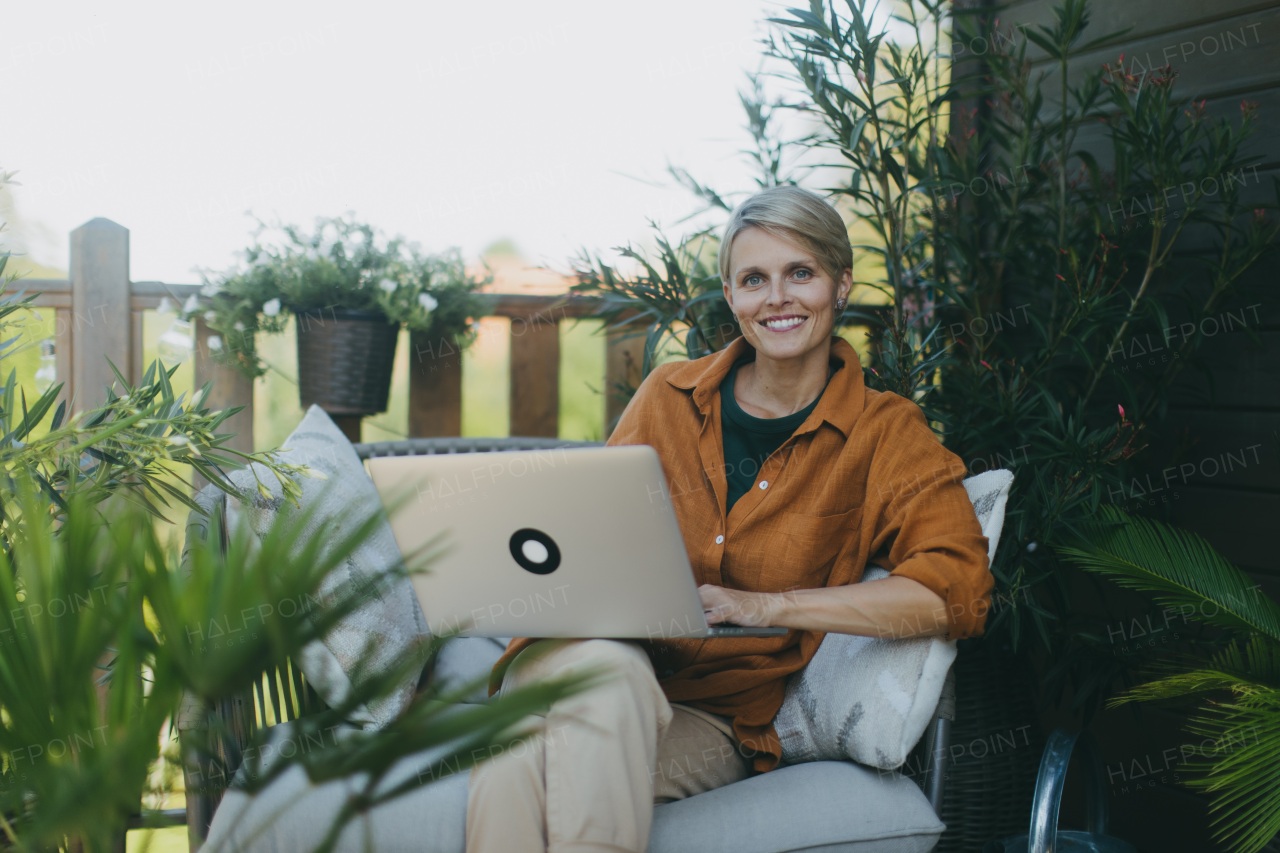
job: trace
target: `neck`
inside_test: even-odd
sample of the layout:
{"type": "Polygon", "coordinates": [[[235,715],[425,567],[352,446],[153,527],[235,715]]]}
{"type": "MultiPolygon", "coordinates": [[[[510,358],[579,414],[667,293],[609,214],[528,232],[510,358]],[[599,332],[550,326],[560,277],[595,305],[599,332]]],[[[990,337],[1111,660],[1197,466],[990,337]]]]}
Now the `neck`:
{"type": "Polygon", "coordinates": [[[829,376],[829,345],[820,350],[806,354],[806,358],[780,361],[763,358],[757,352],[757,359],[740,367],[734,389],[735,400],[745,411],[758,417],[777,418],[802,410],[817,398],[825,386],[829,376]]]}

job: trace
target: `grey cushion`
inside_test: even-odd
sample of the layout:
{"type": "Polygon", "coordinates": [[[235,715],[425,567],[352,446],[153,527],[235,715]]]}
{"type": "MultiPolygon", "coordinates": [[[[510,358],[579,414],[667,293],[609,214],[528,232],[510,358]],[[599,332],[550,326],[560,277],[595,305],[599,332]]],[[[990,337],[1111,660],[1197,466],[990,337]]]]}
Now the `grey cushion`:
{"type": "MultiPolygon", "coordinates": [[[[368,539],[325,579],[318,596],[321,601],[332,600],[339,591],[350,586],[376,591],[367,602],[332,629],[323,640],[308,644],[299,656],[299,666],[318,694],[331,706],[339,705],[349,694],[353,676],[361,666],[369,673],[403,661],[417,660],[424,663],[429,650],[429,632],[408,577],[402,572],[402,559],[389,524],[384,520],[368,539]]],[[[300,479],[302,508],[320,502],[319,510],[310,520],[309,536],[341,537],[372,512],[382,512],[382,503],[351,444],[324,411],[313,405],[293,433],[284,441],[282,458],[291,463],[305,465],[321,476],[300,479]]],[[[230,473],[229,478],[241,494],[239,512],[258,535],[264,535],[277,520],[297,519],[301,511],[284,497],[277,477],[256,465],[230,473]]],[[[408,706],[416,688],[420,667],[392,694],[355,712],[350,722],[373,727],[383,726],[408,706]]]]}
{"type": "MultiPolygon", "coordinates": [[[[848,758],[871,767],[891,769],[901,766],[933,717],[948,672],[956,656],[956,643],[937,637],[894,639],[827,633],[812,661],[788,683],[786,697],[773,723],[781,741],[783,762],[792,763],[848,758]]],[[[988,544],[989,558],[994,558],[1014,474],[1004,469],[985,472],[963,481],[988,544]]],[[[873,582],[889,575],[882,567],[870,566],[864,576],[864,582],[873,582]]]]}
{"type": "Polygon", "coordinates": [[[486,701],[488,697],[487,681],[490,673],[509,643],[509,638],[469,637],[454,637],[445,641],[437,654],[431,669],[431,681],[434,690],[446,693],[472,685],[470,692],[459,701],[475,703],[486,701]]]}
{"type": "MultiPolygon", "coordinates": [[[[887,853],[923,853],[933,847],[944,828],[915,784],[893,771],[876,771],[846,762],[819,762],[777,770],[684,800],[655,807],[655,820],[649,853],[788,853],[792,851],[883,851],[887,853]]],[[[319,844],[346,795],[357,790],[349,780],[312,786],[297,766],[253,799],[234,789],[224,799],[211,828],[204,853],[220,851],[311,851],[319,844]]],[[[467,777],[464,772],[440,779],[352,820],[341,835],[338,851],[464,853],[467,777]]],[[[399,761],[385,782],[388,786],[418,774],[429,762],[432,753],[419,753],[399,761]]],[[[286,727],[279,727],[271,743],[276,754],[291,748],[286,727]]]]}

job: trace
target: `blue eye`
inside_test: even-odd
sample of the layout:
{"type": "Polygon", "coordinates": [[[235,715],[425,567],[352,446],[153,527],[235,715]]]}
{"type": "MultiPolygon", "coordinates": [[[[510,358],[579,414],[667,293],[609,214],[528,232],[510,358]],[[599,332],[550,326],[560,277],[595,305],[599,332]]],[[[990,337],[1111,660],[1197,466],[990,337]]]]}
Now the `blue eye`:
{"type": "Polygon", "coordinates": [[[812,277],[812,272],[805,268],[800,268],[795,271],[794,275],[797,279],[804,280],[812,277]]]}
{"type": "Polygon", "coordinates": [[[743,284],[747,286],[754,286],[761,283],[763,280],[761,276],[754,274],[744,279],[743,284]]]}

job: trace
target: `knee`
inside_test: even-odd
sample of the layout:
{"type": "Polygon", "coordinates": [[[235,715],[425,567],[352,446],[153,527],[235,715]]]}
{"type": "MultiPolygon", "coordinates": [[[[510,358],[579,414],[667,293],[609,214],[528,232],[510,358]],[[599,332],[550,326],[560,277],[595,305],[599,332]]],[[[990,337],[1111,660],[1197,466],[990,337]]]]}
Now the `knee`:
{"type": "Polygon", "coordinates": [[[593,669],[609,673],[639,670],[653,671],[647,655],[636,643],[605,639],[587,639],[570,643],[562,652],[564,665],[575,670],[593,669]]]}

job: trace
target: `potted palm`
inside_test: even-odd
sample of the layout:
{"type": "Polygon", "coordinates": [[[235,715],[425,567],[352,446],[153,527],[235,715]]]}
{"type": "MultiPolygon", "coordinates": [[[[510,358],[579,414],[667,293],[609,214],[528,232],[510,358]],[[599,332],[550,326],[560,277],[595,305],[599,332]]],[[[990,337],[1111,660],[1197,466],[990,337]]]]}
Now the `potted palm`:
{"type": "Polygon", "coordinates": [[[1058,551],[1072,565],[1106,577],[1122,587],[1148,593],[1161,608],[1166,624],[1180,620],[1218,629],[1211,654],[1165,656],[1147,673],[1153,678],[1110,699],[1111,706],[1137,701],[1195,699],[1200,704],[1183,728],[1194,740],[1180,746],[1178,767],[1187,771],[1186,786],[1210,794],[1215,837],[1234,853],[1256,853],[1280,832],[1280,791],[1274,783],[1280,747],[1274,735],[1280,724],[1280,604],[1265,595],[1251,577],[1226,560],[1200,536],[1168,524],[1128,514],[1115,506],[1102,506],[1098,515],[1083,525],[1077,542],[1058,551]]]}
{"type": "Polygon", "coordinates": [[[260,222],[243,265],[205,282],[205,300],[189,300],[183,311],[189,317],[200,313],[216,335],[211,342],[217,360],[255,378],[268,369],[254,346],[257,332],[282,333],[292,315],[297,333],[300,404],[304,409],[314,403],[335,415],[365,415],[385,411],[399,328],[404,327],[461,350],[472,341],[474,319],[484,314],[486,302],[477,289],[485,282],[469,275],[457,249],[430,255],[399,237],[387,238],[374,228],[349,217],[318,218],[314,231],[308,233],[291,224],[272,227],[260,222]]]}

